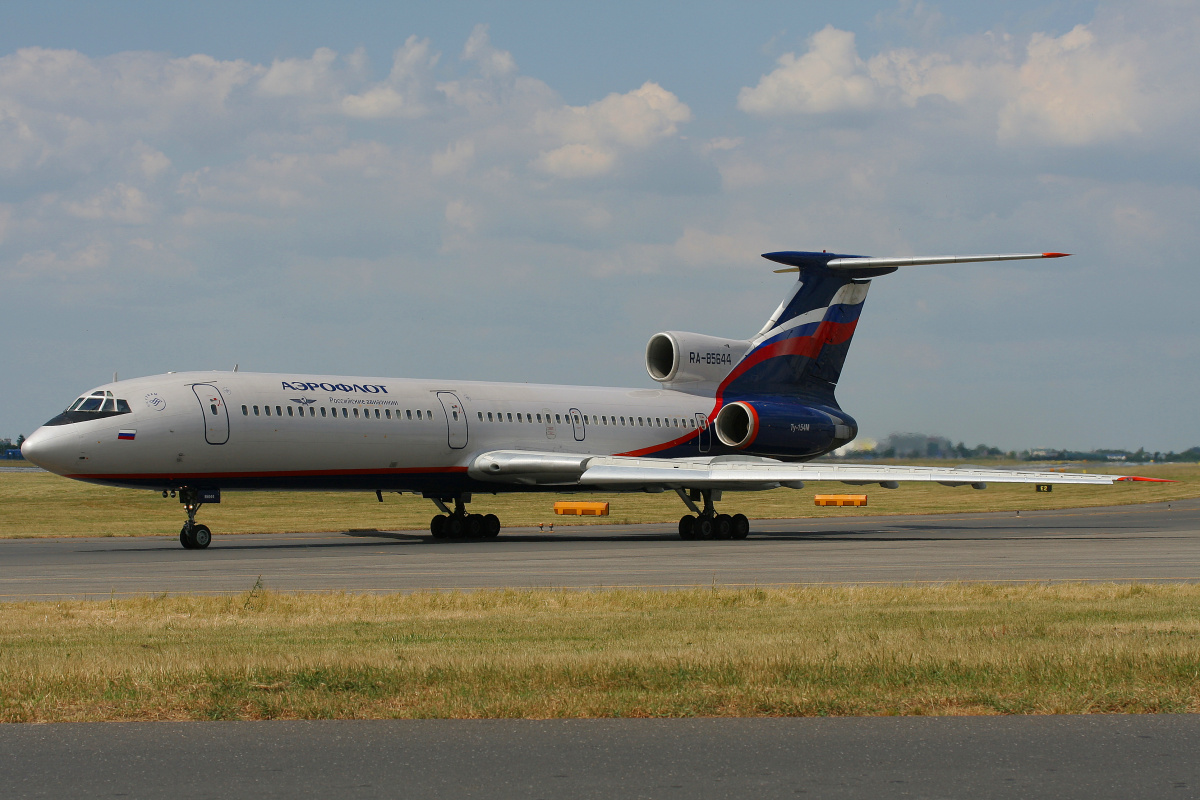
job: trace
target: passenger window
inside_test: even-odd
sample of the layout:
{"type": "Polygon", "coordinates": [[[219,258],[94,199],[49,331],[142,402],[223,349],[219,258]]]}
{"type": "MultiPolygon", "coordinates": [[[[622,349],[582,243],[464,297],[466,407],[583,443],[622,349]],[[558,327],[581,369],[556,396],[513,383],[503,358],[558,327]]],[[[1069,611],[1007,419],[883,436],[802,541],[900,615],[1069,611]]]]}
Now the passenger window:
{"type": "Polygon", "coordinates": [[[488,411],[487,416],[487,421],[489,422],[493,422],[493,413],[488,411]]]}
{"type": "Polygon", "coordinates": [[[433,419],[433,414],[432,410],[427,410],[426,413],[426,419],[432,421],[433,419]]]}
{"type": "Polygon", "coordinates": [[[539,412],[536,416],[537,422],[540,423],[542,422],[542,416],[539,412]]]}
{"type": "Polygon", "coordinates": [[[561,424],[561,415],[557,414],[555,414],[555,418],[556,424],[561,424]]]}
{"type": "Polygon", "coordinates": [[[217,406],[214,404],[210,404],[210,407],[212,415],[216,416],[218,414],[217,410],[217,406]]]}
{"type": "Polygon", "coordinates": [[[321,407],[320,412],[320,414],[323,418],[327,416],[327,411],[325,407],[321,407]]]}
{"type": "Polygon", "coordinates": [[[282,412],[281,407],[277,405],[275,408],[276,416],[282,416],[282,412]]]}
{"type": "Polygon", "coordinates": [[[353,410],[353,416],[357,419],[359,416],[359,410],[356,406],[353,410]]]}
{"type": "Polygon", "coordinates": [[[315,417],[316,413],[316,411],[315,407],[310,406],[308,412],[309,410],[309,416],[311,417],[315,417]]]}
{"type": "Polygon", "coordinates": [[[422,414],[421,410],[417,409],[416,416],[417,420],[421,420],[422,418],[422,414]]]}
{"type": "Polygon", "coordinates": [[[244,416],[248,416],[248,409],[247,405],[242,404],[241,408],[243,415],[244,416]]]}
{"type": "Polygon", "coordinates": [[[478,420],[482,422],[483,420],[483,412],[477,412],[478,418],[478,420]]]}
{"type": "Polygon", "coordinates": [[[380,409],[376,408],[374,411],[374,415],[376,419],[380,419],[380,409]]]}
{"type": "Polygon", "coordinates": [[[384,414],[386,419],[391,419],[391,416],[390,409],[384,409],[384,414]]]}
{"type": "Polygon", "coordinates": [[[456,410],[452,412],[453,420],[457,421],[459,417],[458,411],[456,410]]]}
{"type": "Polygon", "coordinates": [[[412,410],[406,410],[406,413],[407,419],[411,421],[413,418],[412,410]]]}
{"type": "Polygon", "coordinates": [[[348,410],[346,407],[342,407],[341,410],[341,415],[343,419],[348,418],[349,415],[348,410]]]}
{"type": "Polygon", "coordinates": [[[266,416],[270,417],[272,415],[271,412],[271,407],[269,406],[264,406],[264,408],[266,416]]]}
{"type": "Polygon", "coordinates": [[[255,416],[259,416],[260,414],[260,410],[258,406],[254,404],[253,408],[253,412],[255,416]]]}
{"type": "Polygon", "coordinates": [[[625,419],[622,415],[620,418],[620,425],[623,426],[626,424],[625,419]]]}
{"type": "Polygon", "coordinates": [[[289,417],[293,417],[294,415],[293,407],[288,405],[287,409],[287,413],[289,417]]]}
{"type": "Polygon", "coordinates": [[[637,420],[638,420],[638,424],[639,426],[643,426],[643,419],[642,417],[638,417],[637,420]]]}
{"type": "Polygon", "coordinates": [[[516,416],[516,421],[518,422],[522,422],[522,415],[519,411],[516,416]]]}
{"type": "Polygon", "coordinates": [[[579,415],[573,415],[575,423],[580,425],[580,419],[579,415]]]}

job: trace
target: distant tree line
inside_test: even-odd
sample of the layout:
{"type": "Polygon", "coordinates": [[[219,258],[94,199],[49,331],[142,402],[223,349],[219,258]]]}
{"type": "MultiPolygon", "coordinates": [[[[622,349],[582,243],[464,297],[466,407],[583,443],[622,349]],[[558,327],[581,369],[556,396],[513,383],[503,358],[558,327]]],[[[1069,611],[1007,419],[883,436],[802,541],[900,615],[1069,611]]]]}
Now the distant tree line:
{"type": "Polygon", "coordinates": [[[1036,461],[1115,461],[1135,463],[1164,462],[1200,462],[1200,447],[1193,447],[1181,452],[1146,451],[1143,447],[1133,451],[1121,449],[1098,449],[1090,451],[1080,451],[1061,449],[1035,449],[1019,451],[1007,451],[983,443],[971,447],[960,441],[956,445],[944,437],[914,433],[893,433],[873,447],[851,450],[843,454],[848,458],[882,458],[937,459],[946,458],[980,460],[985,459],[998,459],[1036,461]]]}

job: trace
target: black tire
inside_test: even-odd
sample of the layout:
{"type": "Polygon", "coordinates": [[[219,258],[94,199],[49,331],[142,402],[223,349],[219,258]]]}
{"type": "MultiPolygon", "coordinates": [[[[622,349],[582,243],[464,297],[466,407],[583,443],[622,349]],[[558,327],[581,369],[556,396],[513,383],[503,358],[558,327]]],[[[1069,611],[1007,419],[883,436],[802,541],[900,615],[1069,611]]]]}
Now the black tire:
{"type": "Polygon", "coordinates": [[[430,531],[434,539],[443,539],[447,537],[447,517],[443,515],[437,515],[432,518],[430,524],[430,531]]]}
{"type": "Polygon", "coordinates": [[[696,517],[691,515],[685,515],[680,518],[678,529],[680,538],[684,540],[693,540],[696,538],[695,533],[696,517]]]}
{"type": "Polygon", "coordinates": [[[484,516],[484,535],[493,539],[499,535],[501,528],[501,524],[499,518],[494,514],[488,514],[484,516]]]}
{"type": "Polygon", "coordinates": [[[453,514],[447,517],[446,530],[448,538],[455,539],[459,539],[463,538],[466,531],[466,521],[463,516],[457,514],[453,514]]]}
{"type": "Polygon", "coordinates": [[[694,527],[694,538],[701,539],[708,539],[713,537],[715,530],[715,523],[713,517],[706,515],[702,515],[698,517],[694,527]]]}
{"type": "Polygon", "coordinates": [[[714,538],[722,540],[728,540],[733,538],[733,522],[731,516],[726,514],[721,514],[716,516],[714,523],[714,538]]]}
{"type": "Polygon", "coordinates": [[[483,515],[477,514],[470,514],[466,520],[466,530],[469,538],[481,538],[485,532],[485,524],[483,515]]]}
{"type": "Polygon", "coordinates": [[[185,524],[181,530],[179,536],[179,543],[186,549],[194,549],[194,545],[190,536],[189,525],[185,524]]]}
{"type": "Polygon", "coordinates": [[[208,547],[212,538],[211,531],[206,525],[198,524],[192,527],[192,533],[191,537],[194,549],[204,549],[208,547]]]}
{"type": "Polygon", "coordinates": [[[737,540],[743,540],[747,538],[750,530],[750,526],[748,518],[742,514],[736,514],[732,516],[733,528],[733,538],[737,540]]]}

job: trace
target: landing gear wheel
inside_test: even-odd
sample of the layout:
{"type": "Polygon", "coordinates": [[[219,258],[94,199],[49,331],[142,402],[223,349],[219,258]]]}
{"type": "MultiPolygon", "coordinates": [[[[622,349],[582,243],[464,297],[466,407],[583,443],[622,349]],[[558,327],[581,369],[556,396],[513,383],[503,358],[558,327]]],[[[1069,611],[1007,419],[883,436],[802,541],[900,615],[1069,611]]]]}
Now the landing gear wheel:
{"type": "Polygon", "coordinates": [[[490,538],[496,537],[500,534],[501,526],[499,518],[493,514],[488,514],[483,517],[484,523],[484,535],[490,538]]]}
{"type": "Polygon", "coordinates": [[[715,532],[715,523],[713,517],[706,515],[702,515],[698,517],[694,527],[694,532],[695,538],[704,539],[708,539],[713,537],[715,532]]]}
{"type": "Polygon", "coordinates": [[[181,530],[179,536],[179,543],[186,549],[195,549],[195,545],[190,534],[190,524],[185,524],[181,530]]]}
{"type": "Polygon", "coordinates": [[[678,530],[680,538],[684,540],[693,540],[696,538],[695,529],[697,520],[695,516],[689,515],[684,515],[680,520],[678,530]]]}
{"type": "Polygon", "coordinates": [[[210,528],[203,524],[198,524],[192,527],[192,538],[194,549],[204,549],[208,547],[211,542],[212,537],[210,528]]]}
{"type": "Polygon", "coordinates": [[[485,529],[485,524],[483,515],[477,514],[470,514],[466,520],[466,527],[468,538],[480,538],[484,535],[485,529]]]}
{"type": "Polygon", "coordinates": [[[447,537],[447,517],[443,515],[437,515],[432,518],[430,524],[430,531],[434,539],[443,539],[447,537]]]}
{"type": "Polygon", "coordinates": [[[728,540],[733,538],[733,524],[731,516],[726,514],[718,514],[714,521],[714,538],[724,540],[728,540]]]}
{"type": "Polygon", "coordinates": [[[462,515],[454,514],[447,517],[446,529],[448,537],[452,539],[462,539],[466,531],[466,521],[462,515]]]}
{"type": "Polygon", "coordinates": [[[733,530],[732,538],[739,540],[746,539],[749,533],[750,527],[748,518],[742,514],[736,514],[732,516],[733,530]]]}

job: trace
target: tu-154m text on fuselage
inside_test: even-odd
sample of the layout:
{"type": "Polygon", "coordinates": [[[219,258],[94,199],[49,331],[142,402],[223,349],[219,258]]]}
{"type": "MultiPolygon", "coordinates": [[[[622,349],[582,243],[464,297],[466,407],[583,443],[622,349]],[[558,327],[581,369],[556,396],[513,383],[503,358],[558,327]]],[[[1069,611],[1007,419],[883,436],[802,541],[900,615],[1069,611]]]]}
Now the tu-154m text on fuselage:
{"type": "Polygon", "coordinates": [[[52,472],[83,481],[177,493],[188,514],[179,539],[189,549],[208,547],[212,532],[195,518],[201,504],[219,501],[221,490],[330,490],[422,493],[442,510],[430,523],[434,537],[496,536],[500,520],[465,511],[472,494],[521,491],[676,491],[691,511],[678,525],[681,537],[744,538],[750,530],[746,516],[718,514],[715,505],[723,491],[800,487],[808,479],[894,487],[902,480],[983,487],[989,482],[1110,484],[1116,476],[1023,471],[805,463],[854,439],[858,425],[838,404],[834,393],[872,278],[910,265],[1057,257],[1058,253],[916,258],[873,258],[809,252],[766,253],[800,279],[757,335],[744,341],[670,330],[651,337],[646,350],[646,369],[661,386],[658,390],[462,381],[226,372],[181,372],[114,382],[87,392],[24,441],[24,457],[52,472]]]}

